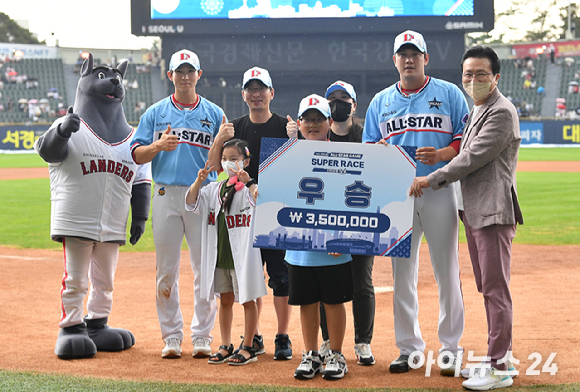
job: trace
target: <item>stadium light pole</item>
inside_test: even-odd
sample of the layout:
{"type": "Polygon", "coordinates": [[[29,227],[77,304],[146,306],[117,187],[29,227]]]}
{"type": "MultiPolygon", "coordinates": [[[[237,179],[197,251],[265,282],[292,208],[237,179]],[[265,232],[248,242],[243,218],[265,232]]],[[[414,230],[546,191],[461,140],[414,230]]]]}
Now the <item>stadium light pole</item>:
{"type": "Polygon", "coordinates": [[[571,0],[569,0],[568,3],[568,21],[566,38],[568,39],[572,39],[571,22],[571,0]]]}

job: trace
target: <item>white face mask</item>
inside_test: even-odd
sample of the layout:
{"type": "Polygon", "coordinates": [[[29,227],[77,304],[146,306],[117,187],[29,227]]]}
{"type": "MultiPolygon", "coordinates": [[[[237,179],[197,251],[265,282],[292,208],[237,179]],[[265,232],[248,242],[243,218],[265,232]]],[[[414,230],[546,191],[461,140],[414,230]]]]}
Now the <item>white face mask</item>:
{"type": "Polygon", "coordinates": [[[236,172],[240,171],[239,170],[237,165],[239,165],[240,170],[241,169],[245,168],[244,167],[243,161],[238,161],[236,166],[236,161],[223,161],[221,162],[222,168],[226,174],[230,177],[234,176],[236,172]],[[233,172],[228,169],[231,169],[235,172],[233,172]]]}
{"type": "Polygon", "coordinates": [[[467,83],[463,83],[463,87],[467,94],[475,101],[479,101],[485,98],[489,95],[490,91],[490,87],[493,82],[493,80],[490,82],[476,82],[473,80],[467,83]]]}

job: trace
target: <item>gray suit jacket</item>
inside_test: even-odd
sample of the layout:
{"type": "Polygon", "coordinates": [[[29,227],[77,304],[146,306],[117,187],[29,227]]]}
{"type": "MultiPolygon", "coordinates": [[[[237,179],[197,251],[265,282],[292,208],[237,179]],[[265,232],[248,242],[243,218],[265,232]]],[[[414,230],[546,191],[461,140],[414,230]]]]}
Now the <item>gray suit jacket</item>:
{"type": "Polygon", "coordinates": [[[516,186],[516,170],[519,147],[521,141],[518,117],[515,106],[496,88],[472,119],[473,109],[466,125],[459,154],[445,166],[430,174],[427,179],[431,187],[436,190],[446,186],[450,183],[460,180],[464,207],[464,217],[470,226],[477,229],[496,224],[509,225],[518,223],[523,224],[522,214],[518,201],[516,186]]]}

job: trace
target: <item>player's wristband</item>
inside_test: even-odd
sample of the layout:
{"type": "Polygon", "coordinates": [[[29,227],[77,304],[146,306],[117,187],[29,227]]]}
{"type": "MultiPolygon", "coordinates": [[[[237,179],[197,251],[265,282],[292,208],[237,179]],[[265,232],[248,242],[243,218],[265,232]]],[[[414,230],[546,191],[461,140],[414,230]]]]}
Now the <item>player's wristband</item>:
{"type": "Polygon", "coordinates": [[[246,183],[246,187],[250,188],[252,185],[256,184],[255,180],[250,178],[250,180],[246,183]]]}

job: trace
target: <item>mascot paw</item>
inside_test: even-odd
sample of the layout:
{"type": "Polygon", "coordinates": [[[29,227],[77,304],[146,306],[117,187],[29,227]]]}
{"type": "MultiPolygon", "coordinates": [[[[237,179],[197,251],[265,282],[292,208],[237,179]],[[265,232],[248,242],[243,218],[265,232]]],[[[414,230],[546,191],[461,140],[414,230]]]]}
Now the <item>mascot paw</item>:
{"type": "Polygon", "coordinates": [[[94,342],[89,338],[85,323],[80,324],[60,329],[55,348],[55,354],[61,359],[77,359],[93,357],[97,352],[97,348],[94,342]]]}
{"type": "Polygon", "coordinates": [[[97,319],[88,319],[86,315],[83,320],[86,322],[88,335],[96,346],[98,351],[120,351],[132,347],[135,343],[134,335],[128,330],[117,328],[112,328],[107,325],[108,317],[97,319]]]}

